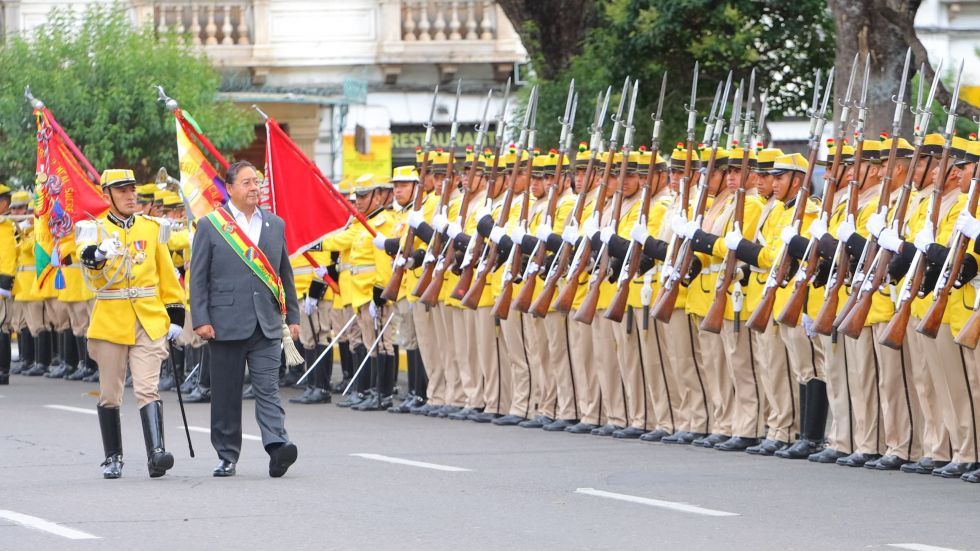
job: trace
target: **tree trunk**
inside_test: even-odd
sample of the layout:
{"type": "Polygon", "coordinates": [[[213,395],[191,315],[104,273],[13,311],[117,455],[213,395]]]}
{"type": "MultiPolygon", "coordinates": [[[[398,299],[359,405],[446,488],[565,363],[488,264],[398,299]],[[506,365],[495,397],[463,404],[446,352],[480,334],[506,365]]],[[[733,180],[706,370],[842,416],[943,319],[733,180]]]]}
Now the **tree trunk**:
{"type": "Polygon", "coordinates": [[[594,15],[594,0],[498,0],[497,2],[519,35],[533,62],[535,71],[543,80],[551,80],[570,64],[571,60],[581,52],[583,39],[594,15]]]}

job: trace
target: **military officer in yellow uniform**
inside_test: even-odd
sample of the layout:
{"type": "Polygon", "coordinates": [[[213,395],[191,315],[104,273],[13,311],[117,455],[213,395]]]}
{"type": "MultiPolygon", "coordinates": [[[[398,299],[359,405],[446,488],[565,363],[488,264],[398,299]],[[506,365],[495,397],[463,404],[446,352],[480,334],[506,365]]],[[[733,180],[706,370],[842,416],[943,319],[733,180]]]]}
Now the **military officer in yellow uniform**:
{"type": "Polygon", "coordinates": [[[7,217],[12,205],[12,191],[10,187],[4,184],[0,184],[0,308],[2,312],[0,316],[0,385],[9,385],[9,376],[11,364],[11,338],[13,311],[13,289],[17,266],[17,250],[15,222],[7,217]]]}
{"type": "Polygon", "coordinates": [[[183,293],[159,225],[139,215],[133,171],[110,169],[103,173],[101,179],[104,194],[110,205],[109,212],[95,223],[79,223],[77,239],[86,276],[97,291],[88,333],[90,354],[99,362],[101,373],[98,412],[106,460],[103,464],[104,478],[118,478],[122,475],[123,457],[119,409],[121,405],[126,368],[131,370],[143,428],[150,477],[160,477],[173,466],[173,456],[165,450],[162,404],[158,391],[160,365],[167,355],[166,339],[175,339],[181,334],[184,318],[183,293]]]}

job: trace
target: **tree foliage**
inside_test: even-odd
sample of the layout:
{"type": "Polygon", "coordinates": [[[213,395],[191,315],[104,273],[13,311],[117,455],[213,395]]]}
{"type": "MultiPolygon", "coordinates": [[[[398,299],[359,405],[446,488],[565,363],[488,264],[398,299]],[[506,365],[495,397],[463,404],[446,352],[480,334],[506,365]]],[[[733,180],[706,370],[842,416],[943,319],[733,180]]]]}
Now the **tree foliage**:
{"type": "Polygon", "coordinates": [[[81,13],[56,9],[29,39],[15,38],[0,48],[0,155],[0,179],[24,183],[33,182],[36,152],[35,121],[23,93],[27,84],[46,105],[96,168],[132,168],[144,179],[163,165],[176,172],[175,122],[159,101],[153,85],[160,85],[197,119],[217,148],[228,151],[247,146],[253,139],[254,115],[229,103],[215,101],[221,77],[202,54],[195,52],[183,37],[172,34],[157,35],[151,25],[135,28],[122,7],[93,5],[81,13]]]}
{"type": "MultiPolygon", "coordinates": [[[[734,71],[734,82],[748,78],[752,67],[757,71],[756,106],[761,91],[767,91],[770,117],[805,113],[812,92],[814,72],[819,68],[829,70],[834,60],[832,23],[825,0],[796,0],[792,2],[748,0],[717,2],[706,0],[611,0],[595,4],[594,24],[585,35],[581,53],[553,78],[537,77],[541,99],[539,103],[539,144],[551,144],[557,139],[558,125],[569,81],[574,78],[580,94],[575,139],[587,139],[587,127],[592,118],[596,93],[612,84],[616,98],[627,74],[641,81],[635,120],[638,145],[648,142],[662,74],[667,71],[668,82],[664,108],[663,148],[669,149],[674,141],[683,137],[687,118],[684,107],[689,100],[691,79],[695,60],[701,61],[701,73],[696,107],[702,118],[706,116],[718,82],[724,80],[729,70],[734,71]]],[[[615,100],[609,110],[615,111],[615,100]]],[[[539,26],[548,22],[536,21],[539,26]]]]}

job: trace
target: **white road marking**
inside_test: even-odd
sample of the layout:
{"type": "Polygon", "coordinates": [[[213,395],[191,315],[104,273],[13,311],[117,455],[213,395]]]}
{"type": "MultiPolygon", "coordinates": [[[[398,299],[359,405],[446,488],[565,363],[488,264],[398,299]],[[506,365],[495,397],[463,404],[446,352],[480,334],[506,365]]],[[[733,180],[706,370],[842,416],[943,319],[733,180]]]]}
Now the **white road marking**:
{"type": "MultiPolygon", "coordinates": [[[[192,432],[197,432],[210,434],[210,429],[204,427],[196,426],[188,426],[187,429],[192,432]]],[[[249,434],[242,433],[243,440],[261,441],[261,437],[249,434]]],[[[181,425],[180,428],[184,428],[181,425]]]]}
{"type": "Polygon", "coordinates": [[[349,455],[367,459],[397,464],[442,471],[451,472],[471,472],[471,469],[443,465],[431,463],[403,459],[376,454],[366,453],[355,453],[349,455]]]}
{"type": "Polygon", "coordinates": [[[97,415],[97,411],[93,409],[89,409],[70,406],[61,405],[53,404],[43,406],[47,408],[69,412],[78,413],[93,415],[97,415]]]}
{"type": "Polygon", "coordinates": [[[575,493],[600,497],[657,507],[682,512],[715,517],[741,516],[737,513],[703,508],[695,505],[640,497],[598,490],[591,488],[577,488],[575,493]]]}
{"type": "Polygon", "coordinates": [[[956,549],[915,543],[897,543],[893,544],[886,544],[891,547],[913,551],[957,551],[956,549]]]}
{"type": "Polygon", "coordinates": [[[0,518],[8,520],[14,523],[25,527],[42,531],[55,535],[74,540],[93,539],[101,539],[101,537],[78,530],[62,526],[38,517],[27,515],[8,510],[0,510],[0,518]]]}

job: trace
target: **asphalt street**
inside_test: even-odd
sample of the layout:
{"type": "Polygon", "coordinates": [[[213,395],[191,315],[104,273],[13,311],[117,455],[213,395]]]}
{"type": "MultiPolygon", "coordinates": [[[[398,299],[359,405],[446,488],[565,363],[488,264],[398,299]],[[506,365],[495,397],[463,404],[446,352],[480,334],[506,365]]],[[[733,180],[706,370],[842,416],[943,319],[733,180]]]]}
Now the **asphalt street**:
{"type": "MultiPolygon", "coordinates": [[[[246,436],[236,478],[216,479],[209,474],[217,461],[208,437],[209,404],[186,406],[197,458],[190,459],[175,394],[165,393],[167,447],[176,455],[176,465],[164,479],[148,479],[138,411],[128,389],[122,413],[126,463],[122,480],[102,480],[99,464],[103,458],[95,411],[97,385],[17,376],[0,393],[0,550],[180,549],[704,549],[799,550],[849,549],[980,550],[980,486],[929,476],[881,472],[707,450],[402,415],[351,412],[331,405],[304,406],[287,404],[287,426],[300,458],[283,479],[270,479],[262,443],[246,436]]],[[[259,435],[250,402],[245,408],[245,434],[259,435]]],[[[284,399],[300,392],[289,388],[284,399]]]]}

